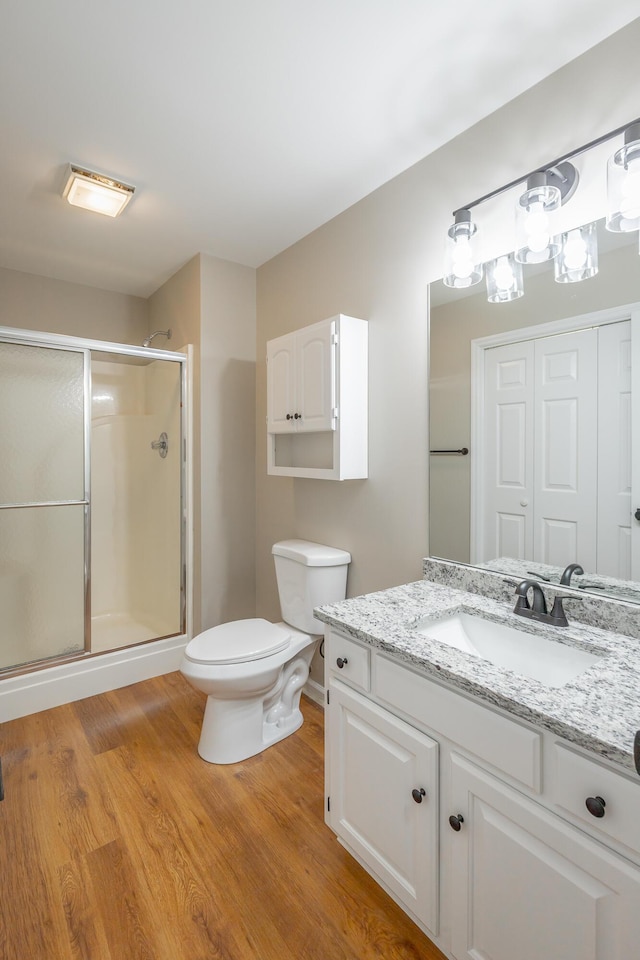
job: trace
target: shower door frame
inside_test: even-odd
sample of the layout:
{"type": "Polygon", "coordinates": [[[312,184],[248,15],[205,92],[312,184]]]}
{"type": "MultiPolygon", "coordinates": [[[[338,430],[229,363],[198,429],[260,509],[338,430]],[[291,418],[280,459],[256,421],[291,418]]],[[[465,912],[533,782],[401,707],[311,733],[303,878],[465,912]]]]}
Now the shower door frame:
{"type": "Polygon", "coordinates": [[[72,662],[106,655],[118,649],[128,649],[175,637],[190,636],[192,617],[192,582],[191,497],[187,494],[191,487],[191,411],[190,348],[185,353],[23,329],[0,326],[0,342],[74,352],[84,354],[84,381],[83,386],[84,412],[84,500],[43,503],[25,503],[3,506],[17,509],[49,506],[84,505],[84,650],[58,655],[21,664],[0,671],[0,680],[72,662]],[[179,632],[111,649],[91,652],[91,424],[92,390],[91,361],[92,352],[180,363],[180,414],[181,436],[180,467],[180,589],[181,604],[179,632]]]}

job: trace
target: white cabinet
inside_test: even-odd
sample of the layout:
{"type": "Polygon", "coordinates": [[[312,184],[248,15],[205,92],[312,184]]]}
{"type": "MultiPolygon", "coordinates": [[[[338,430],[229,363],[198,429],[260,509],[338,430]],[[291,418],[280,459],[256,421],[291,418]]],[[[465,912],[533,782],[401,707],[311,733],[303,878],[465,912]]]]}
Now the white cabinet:
{"type": "Polygon", "coordinates": [[[334,353],[337,344],[336,321],[331,320],[318,323],[270,341],[267,345],[268,394],[267,411],[267,430],[272,434],[334,430],[337,413],[336,402],[334,353]]]}
{"type": "Polygon", "coordinates": [[[388,654],[327,628],[325,645],[328,688],[326,735],[327,822],[346,846],[449,958],[456,960],[624,960],[637,954],[640,939],[640,781],[549,733],[508,715],[408,667],[388,654]],[[412,799],[417,788],[421,804],[412,799]]]}
{"type": "Polygon", "coordinates": [[[453,838],[449,898],[451,909],[451,951],[456,960],[587,960],[625,960],[637,954],[640,937],[640,871],[541,807],[467,761],[454,755],[452,761],[450,816],[460,825],[453,838]]]}
{"type": "Polygon", "coordinates": [[[367,416],[368,412],[367,323],[360,319],[339,315],[267,342],[267,406],[268,474],[339,480],[367,477],[367,416]]]}
{"type": "Polygon", "coordinates": [[[390,892],[433,932],[437,933],[438,824],[437,743],[358,694],[333,680],[330,689],[331,783],[336,785],[331,790],[329,815],[332,827],[390,892]]]}

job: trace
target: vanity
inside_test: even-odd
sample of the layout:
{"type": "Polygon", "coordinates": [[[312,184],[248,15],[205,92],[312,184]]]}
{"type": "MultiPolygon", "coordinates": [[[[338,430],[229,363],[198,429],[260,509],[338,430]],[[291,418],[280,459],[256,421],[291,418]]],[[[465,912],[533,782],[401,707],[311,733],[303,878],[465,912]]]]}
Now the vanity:
{"type": "Polygon", "coordinates": [[[446,566],[440,569],[441,582],[425,580],[324,607],[316,614],[325,622],[326,716],[326,822],[347,849],[448,957],[462,960],[626,960],[637,955],[640,938],[640,779],[634,761],[634,735],[640,727],[640,640],[575,620],[568,603],[569,627],[552,627],[515,616],[513,582],[494,575],[491,591],[468,592],[446,566]],[[479,656],[455,640],[435,639],[439,625],[454,622],[516,630],[525,645],[540,642],[540,655],[520,662],[517,670],[505,665],[498,644],[479,656]],[[560,649],[561,667],[549,666],[544,644],[560,649]]]}

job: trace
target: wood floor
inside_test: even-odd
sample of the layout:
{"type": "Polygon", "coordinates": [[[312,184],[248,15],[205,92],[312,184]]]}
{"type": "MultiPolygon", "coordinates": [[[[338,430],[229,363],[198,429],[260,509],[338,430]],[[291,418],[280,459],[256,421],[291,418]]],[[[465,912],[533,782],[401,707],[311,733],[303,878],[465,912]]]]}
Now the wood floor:
{"type": "Polygon", "coordinates": [[[4,724],[0,742],[6,799],[0,804],[1,867],[0,906],[0,959],[5,960],[368,960],[441,960],[442,955],[335,840],[323,821],[323,710],[304,698],[305,723],[299,732],[242,764],[221,767],[207,764],[195,753],[205,700],[176,673],[4,724]]]}

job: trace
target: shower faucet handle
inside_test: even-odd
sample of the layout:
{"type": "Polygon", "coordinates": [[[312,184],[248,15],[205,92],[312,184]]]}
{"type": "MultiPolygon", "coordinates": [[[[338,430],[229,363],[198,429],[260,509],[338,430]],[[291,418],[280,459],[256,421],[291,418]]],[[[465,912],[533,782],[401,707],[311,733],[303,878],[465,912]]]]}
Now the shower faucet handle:
{"type": "Polygon", "coordinates": [[[159,451],[161,458],[166,458],[168,451],[168,436],[166,432],[162,432],[158,440],[151,442],[151,449],[159,451]]]}

